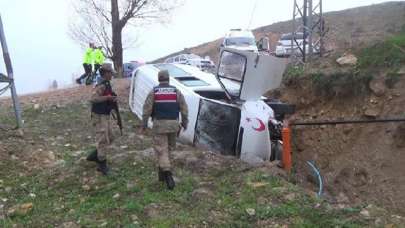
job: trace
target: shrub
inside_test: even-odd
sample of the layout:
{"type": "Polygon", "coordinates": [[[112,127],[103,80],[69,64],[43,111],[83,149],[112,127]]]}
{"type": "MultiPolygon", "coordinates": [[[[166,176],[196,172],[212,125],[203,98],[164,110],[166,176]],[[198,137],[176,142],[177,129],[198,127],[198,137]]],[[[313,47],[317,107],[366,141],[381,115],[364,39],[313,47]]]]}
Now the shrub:
{"type": "Polygon", "coordinates": [[[312,75],[311,79],[316,95],[324,96],[328,98],[336,96],[344,97],[348,96],[352,96],[362,94],[368,91],[368,85],[370,81],[373,77],[373,75],[369,73],[361,74],[363,73],[357,73],[353,71],[347,72],[335,72],[330,74],[316,73],[312,75]]]}
{"type": "Polygon", "coordinates": [[[284,84],[288,86],[292,85],[296,85],[298,82],[299,78],[303,76],[304,74],[304,66],[300,65],[295,65],[289,64],[291,65],[288,65],[286,70],[283,76],[283,84],[284,84]]]}
{"type": "Polygon", "coordinates": [[[405,48],[405,33],[400,35],[393,37],[383,42],[378,43],[370,47],[363,49],[359,54],[359,59],[358,66],[360,70],[370,68],[398,68],[401,64],[405,64],[405,54],[403,51],[405,48]]]}

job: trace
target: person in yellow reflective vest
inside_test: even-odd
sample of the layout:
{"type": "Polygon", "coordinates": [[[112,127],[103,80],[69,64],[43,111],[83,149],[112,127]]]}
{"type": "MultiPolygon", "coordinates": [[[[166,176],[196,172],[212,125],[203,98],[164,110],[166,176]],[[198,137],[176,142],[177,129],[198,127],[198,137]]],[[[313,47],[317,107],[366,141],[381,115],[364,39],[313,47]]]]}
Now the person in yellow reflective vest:
{"type": "Polygon", "coordinates": [[[103,63],[104,65],[105,57],[105,56],[102,50],[102,46],[100,46],[94,49],[94,73],[98,73],[97,72],[101,66],[103,63]]]}
{"type": "Polygon", "coordinates": [[[92,70],[92,66],[94,63],[94,51],[95,47],[93,43],[89,43],[89,48],[87,48],[83,59],[83,66],[85,73],[75,80],[79,84],[81,84],[81,80],[89,76],[91,76],[92,70]]]}

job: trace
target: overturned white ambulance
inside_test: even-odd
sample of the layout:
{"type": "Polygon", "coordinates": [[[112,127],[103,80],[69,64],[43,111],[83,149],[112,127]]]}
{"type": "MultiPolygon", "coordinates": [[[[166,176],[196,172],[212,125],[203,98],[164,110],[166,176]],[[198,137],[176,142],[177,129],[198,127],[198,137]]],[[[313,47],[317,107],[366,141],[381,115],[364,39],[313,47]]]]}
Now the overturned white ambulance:
{"type": "Polygon", "coordinates": [[[283,73],[286,66],[286,60],[279,58],[258,53],[228,49],[222,49],[216,76],[201,71],[197,68],[185,65],[175,64],[149,64],[138,68],[132,75],[129,103],[131,110],[138,118],[142,118],[142,109],[147,95],[158,82],[157,74],[159,70],[166,69],[170,74],[170,83],[183,93],[189,109],[189,124],[187,130],[180,133],[179,140],[200,147],[204,147],[222,154],[236,156],[250,163],[255,163],[278,158],[277,154],[281,154],[280,148],[281,140],[274,131],[280,123],[275,117],[273,109],[261,97],[267,91],[280,87],[283,73]]]}

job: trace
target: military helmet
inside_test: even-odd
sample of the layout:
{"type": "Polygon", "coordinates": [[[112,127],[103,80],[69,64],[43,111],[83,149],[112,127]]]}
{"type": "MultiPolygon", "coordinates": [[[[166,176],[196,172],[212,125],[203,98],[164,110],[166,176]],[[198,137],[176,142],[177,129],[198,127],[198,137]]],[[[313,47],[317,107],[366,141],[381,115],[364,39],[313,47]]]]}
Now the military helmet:
{"type": "Polygon", "coordinates": [[[111,72],[112,74],[116,74],[115,69],[114,71],[113,67],[111,63],[106,63],[102,64],[99,70],[101,75],[102,76],[103,76],[105,72],[111,72]]]}

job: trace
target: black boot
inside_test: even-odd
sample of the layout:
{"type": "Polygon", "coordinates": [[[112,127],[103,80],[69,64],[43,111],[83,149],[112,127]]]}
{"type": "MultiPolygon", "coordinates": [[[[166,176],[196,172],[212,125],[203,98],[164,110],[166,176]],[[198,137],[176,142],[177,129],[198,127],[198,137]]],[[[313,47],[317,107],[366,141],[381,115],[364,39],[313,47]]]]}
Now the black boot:
{"type": "Polygon", "coordinates": [[[107,161],[105,160],[101,161],[97,160],[98,166],[97,171],[99,171],[104,175],[108,175],[109,169],[107,166],[107,161]]]}
{"type": "Polygon", "coordinates": [[[96,74],[94,73],[92,73],[88,75],[85,81],[85,84],[88,85],[93,84],[94,80],[96,76],[96,74]]]}
{"type": "Polygon", "coordinates": [[[159,181],[164,181],[165,180],[164,175],[164,174],[163,170],[159,167],[158,168],[158,177],[159,181]]]}
{"type": "Polygon", "coordinates": [[[175,182],[172,176],[172,175],[171,171],[164,171],[163,173],[164,177],[167,187],[169,190],[173,190],[175,186],[175,182]]]}
{"type": "Polygon", "coordinates": [[[86,160],[89,161],[98,161],[97,155],[98,157],[97,149],[93,150],[87,157],[86,160]]]}

